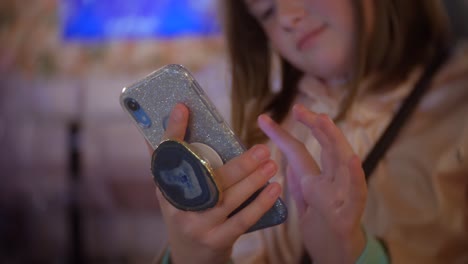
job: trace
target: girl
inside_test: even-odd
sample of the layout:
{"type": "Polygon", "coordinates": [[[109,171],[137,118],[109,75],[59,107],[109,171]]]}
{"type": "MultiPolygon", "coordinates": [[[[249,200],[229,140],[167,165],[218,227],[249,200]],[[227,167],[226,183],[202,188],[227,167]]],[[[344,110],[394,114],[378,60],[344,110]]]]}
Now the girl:
{"type": "MultiPolygon", "coordinates": [[[[224,199],[215,208],[199,213],[182,212],[171,207],[158,191],[158,197],[168,229],[170,249],[165,258],[175,263],[226,263],[231,259],[240,263],[298,263],[312,259],[314,263],[394,262],[399,263],[459,263],[468,261],[468,166],[467,162],[468,140],[467,114],[468,107],[468,49],[462,45],[450,51],[450,58],[445,59],[446,48],[450,42],[446,17],[438,0],[224,0],[226,29],[232,74],[232,113],[234,129],[252,149],[215,171],[225,192],[224,199]],[[378,164],[367,186],[361,164],[386,129],[410,93],[418,86],[429,88],[416,108],[385,155],[377,156],[378,164]],[[289,206],[289,218],[286,224],[241,236],[273,203],[280,194],[289,206]],[[272,176],[273,180],[253,203],[231,218],[226,216],[272,176]],[[427,69],[437,69],[435,75],[427,69]]],[[[183,105],[177,105],[171,114],[166,137],[183,139],[189,113],[183,105]]]]}

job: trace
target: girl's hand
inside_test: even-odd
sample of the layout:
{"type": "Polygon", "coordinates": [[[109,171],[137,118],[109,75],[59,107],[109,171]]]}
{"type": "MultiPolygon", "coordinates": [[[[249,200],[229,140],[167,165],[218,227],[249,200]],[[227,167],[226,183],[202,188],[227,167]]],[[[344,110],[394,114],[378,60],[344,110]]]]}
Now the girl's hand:
{"type": "Polygon", "coordinates": [[[361,227],[361,218],[365,206],[367,190],[365,179],[360,160],[353,150],[345,137],[328,116],[311,112],[301,105],[295,105],[293,109],[294,119],[308,127],[321,146],[321,170],[302,142],[292,136],[266,115],[261,115],[258,120],[260,127],[277,146],[281,149],[288,161],[287,173],[289,190],[295,200],[299,211],[300,223],[305,247],[315,263],[354,263],[365,247],[365,237],[361,227]]]}
{"type": "MultiPolygon", "coordinates": [[[[169,203],[157,188],[157,195],[168,232],[172,263],[225,263],[229,260],[234,242],[254,224],[260,219],[263,214],[271,208],[281,192],[281,188],[278,183],[270,183],[253,202],[232,217],[228,218],[229,214],[237,208],[257,190],[263,186],[277,172],[277,165],[269,158],[270,154],[268,148],[263,145],[257,145],[241,155],[233,159],[214,171],[218,178],[223,192],[223,199],[213,208],[199,212],[191,212],[178,210],[169,203]]],[[[188,110],[183,104],[177,104],[172,111],[164,138],[171,139],[183,140],[189,116],[188,110]]]]}

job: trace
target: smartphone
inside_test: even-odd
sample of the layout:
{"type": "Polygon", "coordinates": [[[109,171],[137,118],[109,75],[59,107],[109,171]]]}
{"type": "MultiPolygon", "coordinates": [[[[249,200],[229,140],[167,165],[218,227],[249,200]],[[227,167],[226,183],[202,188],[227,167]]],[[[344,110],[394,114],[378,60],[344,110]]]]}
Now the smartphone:
{"type": "MultiPolygon", "coordinates": [[[[190,72],[181,65],[171,64],[157,70],[130,86],[124,88],[120,96],[120,103],[122,107],[129,115],[149,144],[156,149],[161,142],[170,112],[177,103],[182,103],[188,107],[190,113],[188,126],[184,140],[188,143],[202,143],[212,148],[219,156],[224,163],[246,151],[246,149],[202,89],[190,72]]],[[[287,217],[287,209],[283,201],[279,198],[271,209],[255,224],[247,231],[249,232],[283,223],[287,217]]],[[[230,215],[236,213],[246,206],[259,194],[264,187],[255,193],[245,202],[230,215]]]]}

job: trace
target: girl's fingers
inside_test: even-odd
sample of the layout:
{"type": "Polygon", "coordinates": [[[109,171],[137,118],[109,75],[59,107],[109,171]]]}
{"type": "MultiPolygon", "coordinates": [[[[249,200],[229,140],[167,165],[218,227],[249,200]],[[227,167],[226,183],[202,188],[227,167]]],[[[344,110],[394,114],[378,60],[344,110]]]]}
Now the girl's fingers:
{"type": "Polygon", "coordinates": [[[262,191],[250,204],[236,214],[226,220],[226,222],[215,230],[213,239],[222,243],[227,240],[233,243],[239,236],[243,234],[259,220],[274,204],[280,195],[281,191],[281,186],[277,183],[270,183],[262,191]]]}
{"type": "Polygon", "coordinates": [[[299,216],[300,217],[304,214],[306,207],[306,203],[305,203],[301,185],[301,178],[296,175],[295,174],[291,167],[288,166],[286,172],[287,180],[288,178],[287,184],[289,192],[295,201],[299,216]]]}
{"type": "Polygon", "coordinates": [[[341,131],[326,114],[317,114],[310,111],[303,106],[298,104],[293,107],[293,113],[296,119],[311,129],[312,134],[316,137],[320,144],[323,149],[327,149],[331,151],[330,153],[334,155],[343,155],[342,157],[348,160],[354,153],[346,138],[341,131]]]}
{"type": "Polygon", "coordinates": [[[178,102],[173,108],[170,114],[167,125],[166,130],[163,136],[163,140],[168,139],[173,139],[183,141],[188,123],[189,116],[189,112],[188,108],[184,105],[178,102]]]}
{"type": "Polygon", "coordinates": [[[312,133],[322,147],[328,147],[332,145],[331,140],[327,134],[322,131],[318,125],[320,119],[327,118],[325,115],[320,115],[310,111],[300,104],[293,105],[293,114],[296,120],[300,122],[306,126],[310,128],[312,133]]]}
{"type": "Polygon", "coordinates": [[[159,204],[164,216],[167,217],[174,216],[179,210],[169,203],[164,196],[160,190],[159,187],[156,187],[156,194],[159,204]]]}
{"type": "Polygon", "coordinates": [[[259,115],[258,122],[259,126],[268,137],[279,147],[286,157],[290,166],[295,170],[293,171],[299,175],[304,174],[308,174],[319,175],[321,171],[303,144],[274,122],[271,118],[266,115],[259,115]]]}
{"type": "Polygon", "coordinates": [[[310,128],[312,134],[318,141],[321,147],[321,165],[323,175],[333,182],[336,176],[340,174],[340,170],[354,154],[354,151],[341,131],[327,115],[314,113],[305,108],[304,106],[298,104],[293,107],[293,114],[298,121],[310,128]]]}
{"type": "Polygon", "coordinates": [[[236,184],[225,190],[223,199],[213,211],[216,216],[214,218],[223,220],[249,198],[257,191],[267,183],[269,179],[273,177],[276,173],[278,168],[276,164],[271,160],[265,162],[260,166],[251,174],[236,184]]]}
{"type": "Polygon", "coordinates": [[[204,217],[204,225],[209,226],[223,223],[229,214],[230,214],[261,188],[267,184],[268,180],[272,178],[277,173],[277,166],[271,159],[263,162],[260,166],[253,167],[253,171],[246,177],[234,184],[224,191],[223,198],[214,208],[200,212],[187,212],[181,211],[171,205],[165,198],[159,189],[157,189],[157,195],[161,209],[166,216],[175,216],[181,214],[186,216],[190,214],[197,214],[204,217]]]}
{"type": "Polygon", "coordinates": [[[239,182],[249,175],[253,173],[259,166],[269,159],[270,155],[269,149],[264,145],[256,145],[241,155],[236,157],[229,161],[223,166],[217,169],[215,172],[216,175],[219,175],[218,179],[221,185],[222,190],[226,190],[235,184],[239,182]]]}
{"type": "Polygon", "coordinates": [[[356,194],[355,198],[359,199],[363,199],[365,200],[367,191],[366,193],[367,186],[366,184],[364,170],[363,171],[361,160],[356,154],[352,156],[352,157],[348,162],[348,169],[350,176],[350,190],[361,190],[361,192],[351,192],[356,194]]]}

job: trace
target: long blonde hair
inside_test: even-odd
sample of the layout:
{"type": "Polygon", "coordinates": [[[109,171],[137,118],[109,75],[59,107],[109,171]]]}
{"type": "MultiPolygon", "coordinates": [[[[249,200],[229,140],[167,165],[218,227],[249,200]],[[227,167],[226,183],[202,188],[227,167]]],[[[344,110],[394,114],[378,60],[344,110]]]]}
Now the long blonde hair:
{"type": "MultiPolygon", "coordinates": [[[[432,57],[435,51],[445,45],[449,39],[449,28],[446,16],[439,0],[374,0],[374,28],[371,36],[364,36],[363,29],[365,24],[361,0],[353,0],[357,21],[357,28],[360,29],[356,47],[357,59],[349,93],[342,103],[337,120],[342,119],[355,98],[360,82],[371,73],[378,72],[378,78],[370,85],[375,90],[403,80],[415,65],[425,65],[432,57]]],[[[267,139],[256,125],[256,118],[260,113],[268,112],[276,122],[282,122],[287,115],[297,93],[297,87],[302,73],[285,60],[280,57],[281,73],[281,86],[279,92],[273,93],[271,86],[272,51],[267,37],[258,23],[249,13],[243,0],[225,0],[223,6],[224,26],[231,69],[232,83],[231,97],[232,105],[232,122],[234,129],[248,147],[267,139]]]]}

